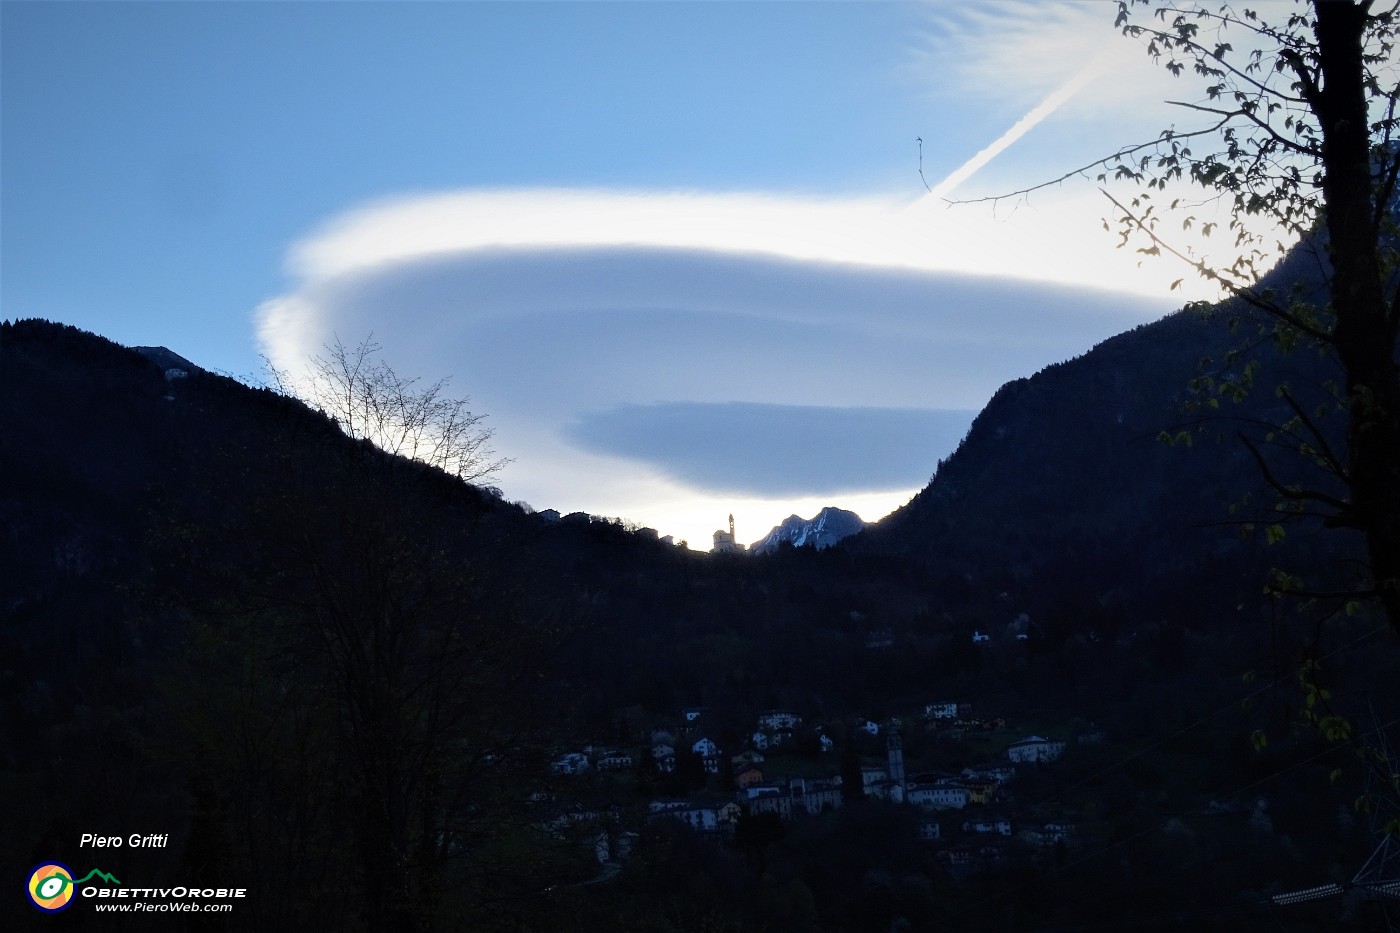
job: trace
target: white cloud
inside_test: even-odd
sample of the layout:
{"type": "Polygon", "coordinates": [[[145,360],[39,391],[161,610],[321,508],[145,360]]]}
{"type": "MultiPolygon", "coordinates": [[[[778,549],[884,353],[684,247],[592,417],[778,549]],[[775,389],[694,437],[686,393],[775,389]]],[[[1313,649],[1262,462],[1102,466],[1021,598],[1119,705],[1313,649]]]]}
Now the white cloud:
{"type": "MultiPolygon", "coordinates": [[[[936,197],[809,197],[742,192],[482,187],[387,198],[347,210],[292,246],[287,256],[291,285],[257,312],[260,343],[278,366],[294,369],[336,332],[350,340],[375,331],[395,366],[434,377],[451,372],[493,420],[501,453],[516,459],[502,479],[508,495],[545,507],[622,516],[703,545],[731,510],[751,541],[785,517],[836,503],[874,519],[905,500],[927,475],[910,476],[910,488],[876,493],[852,473],[823,476],[821,497],[743,479],[715,454],[754,426],[709,418],[730,411],[828,409],[835,425],[855,406],[876,410],[977,409],[1004,380],[1023,376],[1191,298],[1215,298],[1218,292],[1169,259],[1143,261],[1101,228],[1111,208],[1091,184],[1072,182],[1017,199],[949,207],[936,197]],[[639,439],[638,425],[666,412],[707,415],[639,439]]],[[[911,50],[911,80],[929,88],[930,124],[939,127],[939,194],[990,195],[1040,183],[1124,143],[1152,137],[1176,116],[1161,101],[1182,91],[1112,26],[1113,4],[1027,1],[973,4],[940,0],[928,6],[928,28],[911,50]]],[[[893,432],[871,456],[898,459],[893,432]]],[[[1201,250],[1200,240],[1181,239],[1179,248],[1201,250]]]]}
{"type": "Polygon", "coordinates": [[[977,206],[946,207],[934,198],[810,198],[731,193],[691,193],[555,189],[469,190],[387,199],[345,212],[292,247],[287,270],[303,284],[325,282],[357,271],[426,257],[490,250],[639,246],[767,255],[799,260],[930,271],[949,271],[1094,286],[1143,294],[1158,294],[1169,270],[1140,269],[1131,256],[1115,263],[1111,240],[1099,228],[1105,204],[1093,190],[1079,187],[1048,192],[1014,218],[977,206]]]}
{"type": "Polygon", "coordinates": [[[1070,113],[1079,118],[1112,119],[1119,128],[1130,129],[1154,114],[1143,112],[1144,103],[1159,99],[1163,89],[1172,87],[1171,79],[1143,53],[1142,48],[1115,29],[1116,3],[1056,2],[1049,0],[1004,0],[992,3],[930,3],[926,11],[927,25],[909,51],[911,72],[933,92],[988,103],[1006,102],[1015,109],[1025,109],[1088,67],[1096,76],[1077,97],[1070,113]]]}
{"type": "MultiPolygon", "coordinates": [[[[1191,298],[1217,298],[1217,291],[1171,260],[1142,261],[1101,227],[1112,209],[1091,184],[1074,182],[1005,201],[948,207],[941,195],[982,196],[1037,184],[1123,143],[1151,137],[1173,118],[1162,100],[1181,89],[1112,26],[1114,5],[1054,2],[940,3],[929,4],[926,30],[911,49],[911,74],[939,104],[941,178],[933,194],[921,198],[781,196],[750,192],[614,190],[569,188],[469,189],[382,199],[339,214],[290,249],[287,264],[293,286],[258,309],[259,339],[275,363],[292,369],[337,331],[349,340],[374,330],[396,364],[408,359],[414,372],[453,373],[495,422],[502,453],[517,458],[502,481],[509,494],[545,507],[619,515],[702,544],[730,510],[756,538],[787,515],[837,503],[873,518],[904,501],[927,476],[909,467],[909,488],[876,493],[850,469],[821,472],[822,497],[800,495],[803,481],[774,485],[780,464],[730,466],[744,448],[761,449],[750,415],[771,410],[786,424],[849,424],[850,408],[868,408],[875,422],[895,411],[976,410],[1002,381],[1032,372],[1191,298]],[[955,120],[972,122],[987,136],[979,141],[955,120]],[[654,419],[670,414],[678,420],[656,431],[654,419]],[[1057,141],[1053,154],[1037,150],[1047,137],[1057,141]]],[[[872,455],[904,463],[899,431],[885,431],[872,455]]],[[[1176,246],[1209,254],[1200,240],[1181,239],[1176,246]]]]}
{"type": "MultiPolygon", "coordinates": [[[[1108,239],[1093,228],[1077,239],[1064,212],[1017,211],[1008,221],[992,212],[877,199],[800,199],[744,195],[586,191],[456,191],[380,202],[335,218],[289,251],[293,287],[258,310],[259,340],[276,365],[294,370],[335,333],[350,341],[374,331],[392,364],[414,374],[451,374],[495,424],[500,452],[515,459],[500,483],[509,495],[545,507],[618,515],[698,543],[732,510],[757,537],[789,514],[825,504],[887,503],[875,517],[910,497],[957,438],[953,435],[925,450],[926,469],[908,468],[907,488],[875,492],[854,470],[827,472],[805,497],[796,486],[779,495],[758,479],[777,467],[723,475],[681,462],[709,438],[651,449],[590,437],[569,432],[629,406],[703,404],[722,412],[726,404],[881,409],[978,409],[1000,383],[1081,351],[1096,341],[1170,309],[1167,300],[1146,298],[1133,263],[1105,272],[1108,239]]],[[[695,426],[721,447],[753,427],[701,419],[695,426]]],[[[887,431],[869,456],[904,462],[910,457],[887,431]]]]}

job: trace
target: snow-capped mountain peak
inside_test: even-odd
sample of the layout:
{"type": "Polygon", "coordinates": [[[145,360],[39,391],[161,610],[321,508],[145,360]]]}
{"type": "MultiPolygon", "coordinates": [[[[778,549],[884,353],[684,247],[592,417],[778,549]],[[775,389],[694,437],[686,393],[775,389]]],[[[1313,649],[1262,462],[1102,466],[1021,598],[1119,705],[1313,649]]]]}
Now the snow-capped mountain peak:
{"type": "Polygon", "coordinates": [[[810,521],[794,514],[775,527],[762,539],[751,546],[750,553],[763,553],[776,550],[780,543],[786,541],[797,547],[809,546],[819,549],[831,546],[846,537],[862,530],[866,526],[861,518],[853,512],[833,507],[825,507],[810,521]]]}

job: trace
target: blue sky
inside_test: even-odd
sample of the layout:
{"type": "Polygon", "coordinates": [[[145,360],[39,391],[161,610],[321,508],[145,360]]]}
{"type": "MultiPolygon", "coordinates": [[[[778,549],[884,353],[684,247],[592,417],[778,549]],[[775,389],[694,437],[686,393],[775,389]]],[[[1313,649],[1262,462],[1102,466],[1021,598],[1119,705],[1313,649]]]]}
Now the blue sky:
{"type": "Polygon", "coordinates": [[[876,519],[921,487],[995,388],[1204,293],[1166,291],[1182,270],[1115,252],[1092,184],[1068,184],[1025,200],[951,208],[927,194],[917,170],[942,194],[962,198],[1023,187],[1172,121],[1160,100],[1176,92],[1112,26],[1112,3],[920,3],[6,3],[0,4],[0,314],[58,319],[128,344],[163,344],[206,368],[255,375],[262,352],[292,371],[335,334],[353,343],[372,331],[398,371],[451,380],[494,425],[498,452],[515,459],[498,480],[507,497],[545,508],[620,516],[701,545],[734,511],[742,540],[755,540],[784,517],[835,503],[876,519]]]}

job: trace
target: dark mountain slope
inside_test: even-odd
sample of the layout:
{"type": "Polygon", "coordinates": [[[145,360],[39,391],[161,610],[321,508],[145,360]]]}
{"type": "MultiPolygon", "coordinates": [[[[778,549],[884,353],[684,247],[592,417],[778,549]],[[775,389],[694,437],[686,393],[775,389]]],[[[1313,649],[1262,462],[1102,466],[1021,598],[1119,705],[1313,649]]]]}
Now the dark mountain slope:
{"type": "MultiPolygon", "coordinates": [[[[1263,569],[1306,535],[1269,549],[1209,525],[1256,475],[1223,421],[1185,448],[1156,442],[1201,357],[1230,337],[1225,320],[1174,316],[1002,390],[930,488],[854,547],[780,548],[771,555],[692,555],[605,520],[550,523],[454,480],[350,442],[327,419],[291,400],[194,369],[172,380],[157,360],[71,328],[30,320],[0,327],[0,779],[17,805],[0,827],[0,849],[18,854],[16,872],[74,850],[80,831],[167,831],[171,851],[127,851],[105,867],[144,881],[245,883],[258,893],[239,920],[253,929],[386,929],[396,905],[376,901],[386,876],[426,905],[443,904],[442,927],[560,929],[558,921],[531,926],[492,911],[577,874],[513,836],[539,820],[523,800],[550,780],[542,754],[590,741],[640,747],[686,705],[706,706],[706,728],[725,750],[742,748],[759,709],[798,708],[814,723],[915,714],[932,698],[958,697],[1013,720],[1066,724],[1088,716],[1113,735],[1146,743],[1238,701],[1238,675],[1267,653],[1267,624],[1225,625],[1221,613],[1259,623],[1263,569]],[[447,678],[428,709],[382,678],[370,703],[343,676],[354,649],[377,650],[376,635],[403,649],[391,670],[447,678]],[[404,860],[381,844],[379,771],[400,777],[398,839],[418,841],[404,860]],[[451,839],[481,858],[435,862],[420,843],[451,839]],[[1033,619],[1024,643],[1004,630],[1024,609],[1033,619]],[[501,757],[487,741],[505,727],[518,753],[501,757]],[[973,645],[967,631],[1001,622],[990,644],[973,645]],[[346,619],[368,625],[355,640],[337,635],[346,619]]],[[[1246,757],[1251,720],[1223,716],[1178,759],[1164,759],[1123,785],[1122,801],[1144,801],[1194,768],[1192,755],[1233,769],[1199,793],[1245,786],[1284,765],[1246,757]]],[[[1309,839],[1332,838],[1336,830],[1310,788],[1299,811],[1309,839]]],[[[614,803],[637,804],[654,791],[622,784],[614,803]]],[[[941,768],[964,752],[924,747],[941,768]]],[[[1155,872],[1143,870],[1143,891],[1161,888],[1155,872]]],[[[1178,813],[1174,796],[1151,812],[1178,813]]]]}
{"type": "MultiPolygon", "coordinates": [[[[372,853],[378,875],[408,868],[396,854],[460,821],[479,836],[520,824],[492,782],[539,778],[553,734],[570,726],[572,688],[558,654],[609,613],[618,566],[640,571],[674,550],[604,522],[559,530],[456,479],[350,441],[327,419],[298,402],[193,368],[174,376],[166,363],[73,328],[40,321],[0,322],[0,782],[16,805],[0,829],[0,847],[25,866],[77,851],[80,832],[162,831],[175,840],[173,852],[128,852],[111,868],[138,879],[249,885],[266,893],[242,923],[261,929],[296,928],[305,916],[335,916],[338,928],[385,928],[397,905],[375,902],[375,889],[349,909],[330,895],[303,902],[293,893],[319,873],[359,871],[351,853],[372,853]],[[423,783],[425,770],[452,790],[438,807],[428,806],[442,788],[423,783]],[[439,829],[424,829],[405,815],[422,805],[439,829]]],[[[527,887],[541,861],[514,872],[527,887]]]]}
{"type": "MultiPolygon", "coordinates": [[[[1353,553],[1345,535],[1321,535],[1315,521],[1289,524],[1283,544],[1264,550],[1256,535],[1241,539],[1240,523],[1263,517],[1274,501],[1242,436],[1253,438],[1285,481],[1331,482],[1267,439],[1292,415],[1276,390],[1283,385],[1311,412],[1328,400],[1324,383],[1337,375],[1331,363],[1310,347],[1284,352],[1233,302],[1208,312],[1184,311],[1105,341],[1085,355],[1002,387],[977,418],[964,441],[915,499],[847,544],[856,554],[896,556],[922,563],[930,573],[985,597],[1009,591],[1021,604],[1063,614],[1071,607],[1086,618],[1106,607],[1148,619],[1165,593],[1186,586],[1198,595],[1186,601],[1204,614],[1227,612],[1247,595],[1254,604],[1269,567],[1303,561],[1333,563],[1353,553]],[[1251,360],[1250,388],[1238,402],[1221,390],[1228,379],[1240,380],[1251,360]]],[[[1306,255],[1296,256],[1271,281],[1309,284],[1306,255]]],[[[1323,423],[1335,430],[1340,418],[1323,416],[1323,423]]]]}

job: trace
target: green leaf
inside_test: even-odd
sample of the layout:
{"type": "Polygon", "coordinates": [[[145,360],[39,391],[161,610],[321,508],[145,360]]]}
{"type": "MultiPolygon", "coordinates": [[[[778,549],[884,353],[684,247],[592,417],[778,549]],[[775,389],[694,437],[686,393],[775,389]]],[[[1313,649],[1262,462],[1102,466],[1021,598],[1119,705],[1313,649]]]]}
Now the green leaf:
{"type": "Polygon", "coordinates": [[[1331,716],[1322,718],[1319,722],[1319,728],[1325,738],[1329,741],[1343,741],[1349,739],[1352,733],[1351,724],[1341,717],[1331,716]]]}

